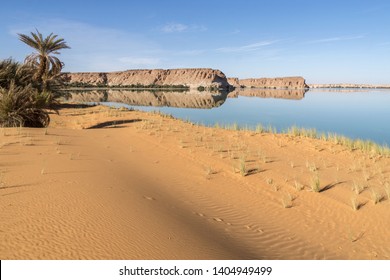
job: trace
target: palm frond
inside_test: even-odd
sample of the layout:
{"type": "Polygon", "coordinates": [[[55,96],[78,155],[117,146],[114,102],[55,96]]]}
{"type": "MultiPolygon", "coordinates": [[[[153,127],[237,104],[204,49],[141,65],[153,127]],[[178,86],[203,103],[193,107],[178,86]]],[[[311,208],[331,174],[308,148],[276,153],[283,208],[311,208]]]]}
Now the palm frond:
{"type": "Polygon", "coordinates": [[[50,81],[55,76],[60,73],[62,69],[64,64],[55,56],[52,54],[60,54],[59,50],[64,49],[70,48],[67,44],[64,39],[58,37],[58,35],[51,33],[44,38],[42,34],[36,29],[36,32],[31,32],[31,36],[23,34],[18,34],[21,41],[25,43],[37,51],[25,58],[25,62],[32,67],[36,69],[34,76],[34,78],[38,83],[42,84],[42,90],[46,89],[47,81],[50,81]]]}

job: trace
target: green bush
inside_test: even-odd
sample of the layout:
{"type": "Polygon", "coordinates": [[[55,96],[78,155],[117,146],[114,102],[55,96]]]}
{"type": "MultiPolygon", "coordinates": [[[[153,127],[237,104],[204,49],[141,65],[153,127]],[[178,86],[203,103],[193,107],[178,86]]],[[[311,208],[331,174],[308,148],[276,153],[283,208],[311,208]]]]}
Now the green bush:
{"type": "Polygon", "coordinates": [[[205,91],[206,88],[204,86],[200,86],[196,89],[201,92],[205,91]]]}
{"type": "Polygon", "coordinates": [[[50,121],[50,117],[45,109],[53,105],[53,100],[51,94],[47,92],[40,93],[30,85],[23,87],[15,85],[15,81],[11,81],[9,88],[0,88],[0,126],[7,127],[18,127],[22,126],[33,127],[47,127],[50,121]]]}
{"type": "Polygon", "coordinates": [[[32,83],[33,69],[25,64],[21,64],[9,58],[10,59],[0,60],[0,87],[8,89],[12,81],[13,81],[16,86],[26,86],[32,84],[32,86],[36,87],[36,85],[32,83]]]}

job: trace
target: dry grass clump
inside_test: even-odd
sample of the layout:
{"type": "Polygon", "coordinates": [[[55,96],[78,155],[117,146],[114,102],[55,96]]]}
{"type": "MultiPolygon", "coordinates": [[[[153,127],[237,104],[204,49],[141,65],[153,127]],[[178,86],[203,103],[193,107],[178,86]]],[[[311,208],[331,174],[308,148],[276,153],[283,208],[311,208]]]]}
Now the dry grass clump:
{"type": "Polygon", "coordinates": [[[360,209],[361,205],[359,202],[358,197],[359,196],[355,195],[351,198],[351,203],[352,209],[356,211],[360,209]]]}
{"type": "Polygon", "coordinates": [[[367,187],[363,184],[361,184],[355,181],[353,181],[353,185],[352,189],[357,195],[363,192],[366,188],[367,187]]]}
{"type": "Polygon", "coordinates": [[[371,189],[371,198],[374,204],[377,204],[381,202],[383,198],[384,198],[382,194],[375,189],[371,189]]]}
{"type": "Polygon", "coordinates": [[[282,200],[282,204],[284,208],[292,208],[293,206],[293,200],[294,200],[293,196],[289,193],[287,193],[287,194],[283,196],[282,200]]]}
{"type": "Polygon", "coordinates": [[[243,177],[247,175],[248,173],[247,167],[246,165],[246,161],[245,157],[240,157],[239,165],[239,169],[240,173],[243,177]]]}
{"type": "Polygon", "coordinates": [[[385,182],[384,187],[385,192],[388,200],[390,200],[390,184],[389,182],[385,182]]]}
{"type": "Polygon", "coordinates": [[[298,191],[300,191],[304,189],[304,185],[299,182],[296,180],[294,182],[294,188],[298,191]]]}
{"type": "Polygon", "coordinates": [[[316,175],[312,177],[311,185],[310,186],[312,191],[315,192],[321,192],[321,185],[320,180],[318,174],[316,174],[316,175]]]}

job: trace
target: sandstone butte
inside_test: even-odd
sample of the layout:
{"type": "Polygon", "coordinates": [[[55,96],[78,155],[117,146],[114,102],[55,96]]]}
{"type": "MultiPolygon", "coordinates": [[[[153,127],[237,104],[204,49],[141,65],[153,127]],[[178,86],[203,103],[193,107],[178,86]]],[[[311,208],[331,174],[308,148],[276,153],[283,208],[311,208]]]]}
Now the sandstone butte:
{"type": "Polygon", "coordinates": [[[185,68],[181,69],[148,69],[132,70],[112,72],[91,72],[63,73],[65,83],[69,85],[75,85],[80,84],[92,86],[108,86],[112,87],[119,86],[146,85],[168,86],[184,86],[192,88],[198,88],[199,86],[208,87],[226,88],[237,87],[274,88],[302,89],[307,87],[304,77],[257,78],[245,79],[231,78],[227,78],[223,72],[219,70],[207,68],[185,68]]]}
{"type": "Polygon", "coordinates": [[[289,89],[303,89],[308,88],[303,77],[278,77],[276,78],[259,78],[239,79],[238,81],[240,86],[256,88],[271,88],[284,89],[282,88],[289,89]]]}
{"type": "Polygon", "coordinates": [[[67,84],[71,85],[77,83],[81,83],[95,86],[99,85],[108,86],[120,86],[143,85],[174,86],[178,86],[180,85],[192,88],[196,88],[200,86],[207,87],[227,88],[229,85],[226,76],[222,71],[208,68],[193,68],[191,69],[150,69],[132,70],[113,72],[91,72],[69,73],[64,73],[64,79],[67,84]]]}

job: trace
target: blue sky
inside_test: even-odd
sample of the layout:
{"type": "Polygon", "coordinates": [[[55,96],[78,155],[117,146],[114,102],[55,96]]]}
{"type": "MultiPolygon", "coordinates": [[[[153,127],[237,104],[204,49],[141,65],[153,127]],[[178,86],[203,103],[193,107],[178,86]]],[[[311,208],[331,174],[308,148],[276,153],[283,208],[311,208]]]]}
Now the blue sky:
{"type": "Polygon", "coordinates": [[[22,1],[14,0],[1,3],[0,32],[0,59],[12,57],[21,62],[32,50],[18,40],[17,33],[28,33],[37,29],[45,35],[53,32],[63,37],[72,49],[62,51],[60,58],[65,62],[65,71],[109,71],[148,68],[171,68],[204,67],[220,69],[228,76],[243,78],[255,77],[304,76],[308,83],[369,83],[390,84],[390,0],[373,0],[359,1],[337,0],[318,1],[312,0],[257,0],[227,1],[217,0],[175,1],[171,0],[151,1],[73,1],[22,1]]]}

